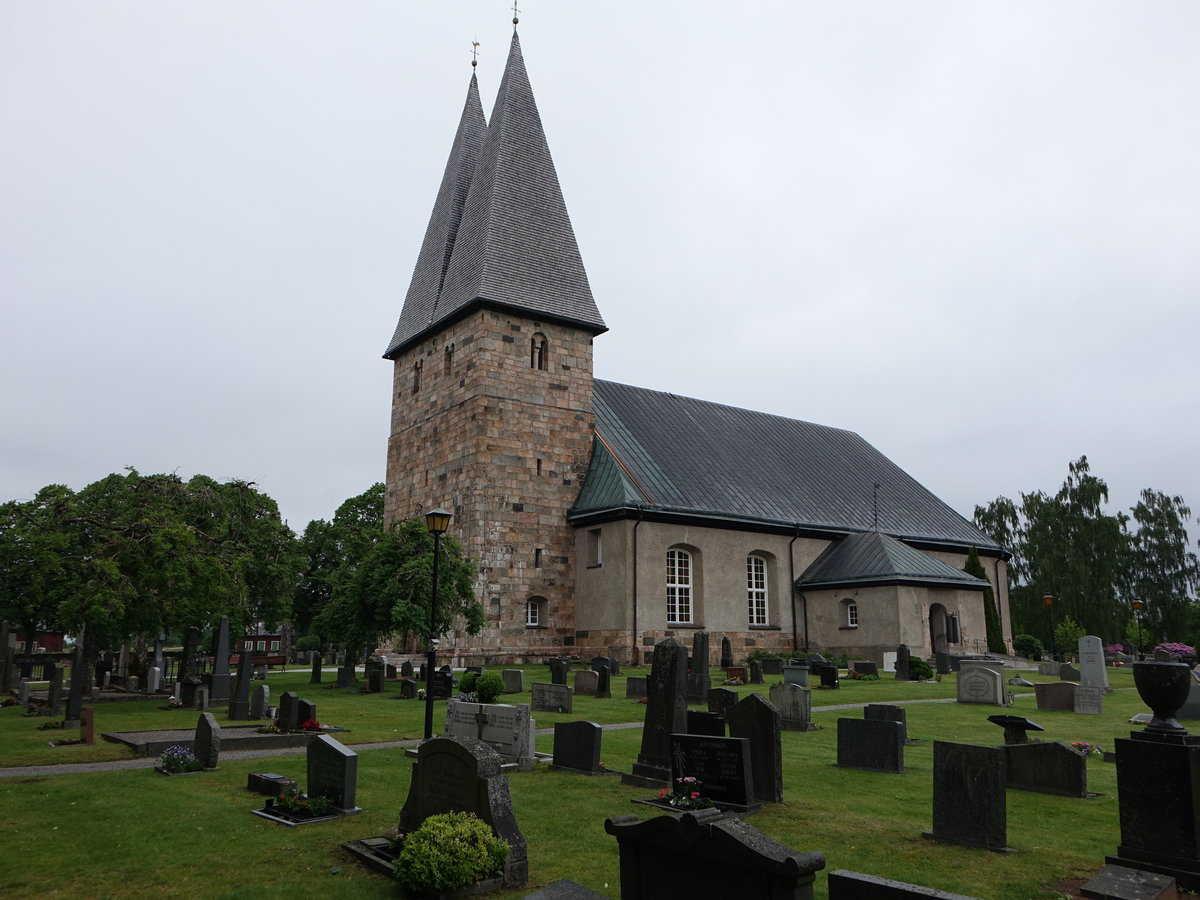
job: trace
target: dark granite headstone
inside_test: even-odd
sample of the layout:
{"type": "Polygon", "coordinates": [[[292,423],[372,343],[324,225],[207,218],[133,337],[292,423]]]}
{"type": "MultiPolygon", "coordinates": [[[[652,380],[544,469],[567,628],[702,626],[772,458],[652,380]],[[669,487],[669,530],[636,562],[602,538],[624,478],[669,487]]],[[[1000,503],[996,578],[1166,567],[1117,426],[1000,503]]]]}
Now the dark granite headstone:
{"type": "Polygon", "coordinates": [[[552,658],[548,663],[551,683],[564,685],[568,684],[568,674],[571,663],[570,659],[562,658],[552,658]]]}
{"type": "Polygon", "coordinates": [[[687,674],[687,701],[690,703],[705,703],[708,691],[711,690],[711,677],[706,673],[704,674],[692,673],[687,674]]]}
{"type": "Polygon", "coordinates": [[[215,769],[218,765],[221,741],[221,729],[212,713],[201,713],[197,723],[192,752],[201,762],[206,769],[215,769]]]}
{"type": "Polygon", "coordinates": [[[733,659],[731,646],[731,642],[727,636],[722,636],[721,643],[720,667],[725,670],[733,665],[733,659]]]}
{"type": "Polygon", "coordinates": [[[336,683],[339,688],[349,688],[354,686],[355,682],[355,667],[342,665],[337,668],[337,678],[336,683]]]}
{"type": "Polygon", "coordinates": [[[375,693],[380,693],[385,689],[386,673],[385,669],[377,666],[372,666],[367,673],[367,684],[368,692],[375,693]]]}
{"type": "Polygon", "coordinates": [[[717,713],[688,709],[687,714],[687,734],[726,737],[725,719],[717,713]]]}
{"type": "Polygon", "coordinates": [[[256,687],[251,697],[250,706],[250,715],[251,719],[261,719],[267,717],[270,706],[270,689],[269,685],[263,684],[256,687]]]}
{"type": "Polygon", "coordinates": [[[531,688],[531,706],[534,711],[544,711],[570,713],[573,711],[573,689],[565,685],[541,683],[532,683],[531,688]]]}
{"type": "Polygon", "coordinates": [[[841,718],[837,719],[837,766],[888,772],[902,772],[904,767],[905,724],[896,721],[841,718]]]}
{"type": "Polygon", "coordinates": [[[296,707],[297,727],[303,728],[306,722],[317,719],[317,708],[315,702],[309,701],[299,698],[296,702],[296,707]]]}
{"type": "Polygon", "coordinates": [[[433,673],[432,684],[433,700],[448,700],[453,695],[454,687],[452,673],[439,670],[433,673]]]}
{"type": "Polygon", "coordinates": [[[597,657],[593,657],[590,661],[590,668],[595,671],[599,672],[603,668],[608,669],[610,666],[610,659],[606,656],[599,656],[597,657]]]}
{"type": "Polygon", "coordinates": [[[82,710],[87,678],[86,668],[84,660],[84,649],[81,641],[75,648],[72,659],[71,672],[65,715],[65,722],[71,723],[70,727],[79,721],[82,710]]]}
{"type": "Polygon", "coordinates": [[[1004,746],[1008,788],[1067,796],[1088,797],[1086,755],[1060,742],[1043,742],[1008,745],[1004,746]]]}
{"type": "Polygon", "coordinates": [[[726,715],[731,736],[749,739],[754,797],[761,802],[783,802],[781,735],[781,717],[779,711],[769,702],[756,693],[752,693],[733,706],[726,715]]]}
{"type": "Polygon", "coordinates": [[[556,723],[554,729],[553,760],[552,767],[594,774],[600,773],[600,757],[602,734],[602,727],[592,722],[576,721],[578,722],[556,723]]]}
{"type": "Polygon", "coordinates": [[[1037,708],[1043,711],[1074,711],[1076,684],[1068,682],[1036,683],[1034,686],[1037,708]]]}
{"type": "Polygon", "coordinates": [[[598,699],[608,699],[612,698],[611,687],[610,671],[607,665],[603,665],[597,672],[596,686],[594,696],[598,699]]]}
{"type": "Polygon", "coordinates": [[[298,708],[299,698],[297,694],[291,691],[282,693],[279,703],[278,719],[280,729],[284,731],[294,731],[299,729],[301,723],[298,717],[298,708]]]}
{"type": "Polygon", "coordinates": [[[761,660],[762,671],[764,675],[782,675],[784,662],[781,658],[775,657],[766,657],[761,660]]]}
{"type": "Polygon", "coordinates": [[[1112,864],[1108,864],[1080,888],[1081,896],[1103,900],[1177,900],[1178,894],[1176,879],[1170,876],[1112,864]]]}
{"type": "Polygon", "coordinates": [[[762,663],[758,660],[751,660],[749,663],[749,684],[764,684],[762,663]]]}
{"type": "Polygon", "coordinates": [[[933,803],[933,827],[923,836],[940,842],[970,845],[997,851],[1006,851],[1006,783],[1005,748],[985,747],[934,741],[933,803]]]}
{"type": "Polygon", "coordinates": [[[1065,663],[1060,665],[1058,674],[1061,681],[1078,682],[1081,680],[1081,671],[1070,663],[1065,663]]]}
{"type": "Polygon", "coordinates": [[[946,892],[929,888],[844,870],[836,870],[828,874],[828,900],[979,900],[969,896],[946,892]]]}
{"type": "Polygon", "coordinates": [[[838,669],[832,666],[825,666],[820,669],[820,678],[822,687],[836,689],[840,687],[839,675],[838,669]]]}
{"type": "Polygon", "coordinates": [[[647,678],[638,676],[629,676],[626,680],[626,699],[637,699],[647,696],[647,678]]]}
{"type": "Polygon", "coordinates": [[[674,815],[661,815],[642,822],[635,815],[606,819],[605,831],[617,838],[620,855],[620,896],[627,898],[784,898],[788,900],[812,900],[815,873],[826,866],[824,856],[820,852],[799,853],[777,842],[740,819],[722,819],[721,814],[713,809],[674,815]]]}
{"type": "Polygon", "coordinates": [[[356,803],[357,755],[332,737],[321,734],[307,746],[307,796],[312,797],[325,797],[332,801],[334,809],[340,814],[347,815],[362,812],[356,803]]]}
{"type": "Polygon", "coordinates": [[[298,790],[298,785],[296,781],[276,773],[249,773],[247,779],[247,790],[267,796],[277,798],[292,791],[298,790]]]}
{"type": "Polygon", "coordinates": [[[651,671],[647,683],[647,698],[641,748],[631,774],[623,776],[623,780],[633,784],[662,786],[669,781],[671,764],[671,735],[686,730],[686,651],[673,637],[656,644],[651,671]]]}
{"type": "Polygon", "coordinates": [[[909,649],[906,644],[900,644],[897,648],[897,653],[895,665],[895,680],[910,680],[910,666],[911,654],[909,649]]]}
{"type": "Polygon", "coordinates": [[[878,666],[874,661],[860,660],[849,662],[849,668],[854,671],[863,676],[873,676],[878,677],[878,666]]]}
{"type": "Polygon", "coordinates": [[[744,738],[730,738],[680,734],[672,734],[671,739],[672,764],[671,769],[672,784],[679,778],[693,777],[699,780],[701,794],[715,803],[746,807],[754,803],[754,796],[749,741],[744,738]]]}
{"type": "Polygon", "coordinates": [[[228,719],[236,721],[250,719],[250,689],[253,666],[252,651],[243,649],[240,653],[234,689],[229,701],[228,710],[228,719]]]}
{"type": "Polygon", "coordinates": [[[888,721],[895,721],[906,725],[906,710],[901,706],[889,704],[867,704],[864,708],[864,719],[888,721]]]}
{"type": "Polygon", "coordinates": [[[935,655],[935,670],[937,674],[949,674],[952,670],[950,655],[943,651],[938,651],[935,655]]]}
{"type": "Polygon", "coordinates": [[[568,879],[559,879],[541,889],[526,895],[522,900],[609,900],[605,896],[568,879]]]}
{"type": "Polygon", "coordinates": [[[615,676],[621,675],[621,670],[619,662],[616,657],[609,656],[608,659],[610,675],[615,676]]]}
{"type": "Polygon", "coordinates": [[[698,631],[693,634],[692,651],[690,662],[691,670],[693,674],[707,675],[709,671],[709,634],[704,631],[698,631]]]}
{"type": "Polygon", "coordinates": [[[217,634],[212,673],[210,683],[210,701],[229,699],[230,694],[231,679],[229,667],[230,641],[228,616],[222,616],[217,634]]]}
{"type": "Polygon", "coordinates": [[[309,684],[320,684],[322,680],[322,659],[319,653],[313,654],[309,684]]]}
{"type": "Polygon", "coordinates": [[[417,683],[410,678],[402,678],[400,685],[400,695],[401,699],[409,700],[416,699],[417,693],[417,683]]]}
{"type": "Polygon", "coordinates": [[[709,690],[706,697],[708,711],[723,716],[738,702],[739,696],[738,692],[730,688],[721,687],[709,690]]]}
{"type": "Polygon", "coordinates": [[[61,709],[63,701],[63,667],[56,665],[52,670],[48,693],[48,702],[49,710],[51,715],[58,715],[61,709]]]}
{"type": "Polygon", "coordinates": [[[501,757],[490,747],[478,739],[435,737],[422,743],[418,748],[407,799],[401,812],[399,826],[402,831],[412,832],[431,815],[459,811],[470,812],[491,826],[496,835],[508,843],[510,849],[504,872],[505,885],[518,886],[526,882],[528,871],[527,848],[513,811],[507,776],[500,775],[501,757]]]}
{"type": "Polygon", "coordinates": [[[412,662],[408,660],[404,660],[401,664],[399,671],[399,676],[402,678],[413,678],[413,666],[412,662]]]}

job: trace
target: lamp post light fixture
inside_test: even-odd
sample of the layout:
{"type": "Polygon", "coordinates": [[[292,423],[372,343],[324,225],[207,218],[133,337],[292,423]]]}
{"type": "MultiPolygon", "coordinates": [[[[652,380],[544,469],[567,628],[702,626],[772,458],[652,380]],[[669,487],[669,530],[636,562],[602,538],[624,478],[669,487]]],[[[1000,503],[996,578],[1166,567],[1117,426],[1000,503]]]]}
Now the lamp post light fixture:
{"type": "Polygon", "coordinates": [[[1047,612],[1052,658],[1057,659],[1057,651],[1054,633],[1052,608],[1056,598],[1049,592],[1044,592],[1042,599],[1043,604],[1047,612]]]}
{"type": "Polygon", "coordinates": [[[1137,656],[1139,660],[1144,660],[1144,654],[1142,648],[1141,612],[1145,605],[1145,601],[1141,597],[1136,597],[1131,600],[1131,607],[1133,608],[1135,621],[1137,628],[1138,637],[1137,656]]]}
{"type": "Polygon", "coordinates": [[[438,581],[440,538],[448,529],[453,514],[439,507],[425,514],[425,522],[428,532],[434,536],[434,550],[432,564],[432,576],[430,612],[430,623],[427,652],[424,739],[429,740],[433,735],[434,694],[433,689],[434,672],[436,665],[437,627],[438,581]]]}

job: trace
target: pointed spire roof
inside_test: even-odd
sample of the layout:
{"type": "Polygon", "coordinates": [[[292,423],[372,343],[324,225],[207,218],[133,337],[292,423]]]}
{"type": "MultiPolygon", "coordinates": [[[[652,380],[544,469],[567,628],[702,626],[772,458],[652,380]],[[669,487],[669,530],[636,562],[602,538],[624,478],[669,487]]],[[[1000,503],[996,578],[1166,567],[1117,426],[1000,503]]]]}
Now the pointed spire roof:
{"type": "Polygon", "coordinates": [[[476,76],[472,73],[462,114],[398,323],[384,358],[392,358],[404,344],[433,324],[438,317],[438,303],[460,226],[468,193],[484,141],[486,126],[476,76]]]}
{"type": "MultiPolygon", "coordinates": [[[[598,334],[608,329],[594,301],[525,68],[518,35],[514,32],[508,60],[463,212],[450,261],[433,317],[400,326],[387,355],[391,356],[432,326],[442,327],[480,305],[512,309],[532,317],[565,322],[598,334]]],[[[406,324],[407,304],[400,325],[406,324]]]]}

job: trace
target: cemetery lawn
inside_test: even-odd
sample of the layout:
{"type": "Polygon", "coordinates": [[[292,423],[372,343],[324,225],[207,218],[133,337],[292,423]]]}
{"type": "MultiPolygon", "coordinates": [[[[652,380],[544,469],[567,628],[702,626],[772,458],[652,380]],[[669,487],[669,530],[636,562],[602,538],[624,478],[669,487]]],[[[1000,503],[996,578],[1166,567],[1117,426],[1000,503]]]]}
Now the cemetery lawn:
{"type": "MultiPolygon", "coordinates": [[[[37,895],[255,897],[395,897],[399,890],[390,880],[360,868],[339,846],[345,840],[381,834],[395,825],[410,782],[411,762],[398,747],[359,750],[358,815],[289,830],[249,814],[263,799],[245,790],[247,773],[276,772],[305,783],[304,755],[222,761],[218,771],[171,779],[145,769],[0,780],[6,822],[0,828],[0,896],[23,897],[37,895]]],[[[992,900],[1054,899],[1058,880],[1097,872],[1119,841],[1115,765],[1089,758],[1089,789],[1103,794],[1086,800],[1008,790],[1008,845],[1018,852],[1002,854],[930,842],[920,835],[930,828],[933,740],[997,746],[1003,730],[985,721],[998,707],[948,702],[907,705],[909,736],[923,740],[906,748],[904,774],[888,774],[836,768],[836,721],[841,716],[861,717],[860,710],[818,711],[828,705],[954,697],[954,677],[937,684],[844,681],[838,691],[813,690],[815,732],[783,732],[784,801],[748,818],[749,823],[797,851],[823,851],[827,869],[849,869],[992,900]]],[[[647,818],[657,811],[631,802],[655,792],[623,785],[618,777],[567,774],[541,766],[509,777],[514,806],[529,849],[530,884],[494,897],[519,898],[559,878],[569,878],[610,897],[619,894],[617,842],[602,829],[605,818],[635,813],[647,818]]],[[[24,717],[19,707],[0,708],[0,760],[5,766],[128,758],[126,747],[101,741],[100,732],[194,727],[196,712],[159,709],[159,702],[96,703],[96,746],[49,749],[45,741],[71,733],[36,731],[41,717],[24,717]]],[[[335,737],[347,744],[381,743],[420,736],[424,703],[392,700],[395,684],[380,696],[308,685],[308,670],[270,674],[273,702],[289,688],[317,704],[319,720],[352,729],[335,737]]],[[[1128,716],[1146,711],[1133,688],[1130,670],[1108,670],[1115,692],[1105,697],[1102,717],[1037,711],[1029,688],[1010,711],[1042,724],[1044,740],[1087,741],[1112,751],[1114,738],[1129,735],[1128,716]]],[[[576,696],[573,715],[535,712],[538,728],[580,719],[603,723],[639,722],[645,707],[624,697],[625,677],[616,676],[611,701],[576,696]]],[[[601,756],[609,769],[629,772],[640,748],[640,728],[605,731],[601,756]]],[[[547,680],[545,666],[529,666],[525,680],[547,680]]],[[[778,678],[768,676],[768,685],[736,687],[740,694],[767,690],[778,678]]],[[[552,735],[538,735],[537,750],[551,752],[552,735]]],[[[817,875],[816,896],[826,897],[825,872],[817,875]]],[[[529,702],[529,692],[500,698],[508,702],[529,702]]],[[[1030,681],[1054,680],[1024,672],[1030,681]]],[[[439,730],[445,705],[438,703],[439,730]]]]}

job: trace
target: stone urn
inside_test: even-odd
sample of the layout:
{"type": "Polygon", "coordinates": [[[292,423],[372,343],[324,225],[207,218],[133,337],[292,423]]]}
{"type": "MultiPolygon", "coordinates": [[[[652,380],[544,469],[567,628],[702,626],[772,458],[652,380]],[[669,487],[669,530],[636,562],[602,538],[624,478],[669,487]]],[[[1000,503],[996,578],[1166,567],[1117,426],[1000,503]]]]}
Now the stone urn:
{"type": "Polygon", "coordinates": [[[1142,700],[1153,711],[1153,718],[1144,730],[1148,732],[1168,734],[1186,734],[1186,730],[1175,718],[1175,713],[1188,701],[1190,686],[1193,681],[1191,671],[1185,663],[1146,661],[1133,663],[1133,670],[1135,685],[1142,700]]]}

